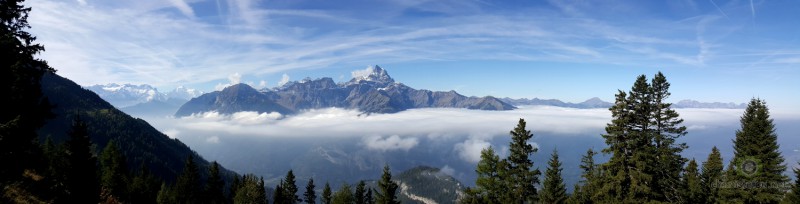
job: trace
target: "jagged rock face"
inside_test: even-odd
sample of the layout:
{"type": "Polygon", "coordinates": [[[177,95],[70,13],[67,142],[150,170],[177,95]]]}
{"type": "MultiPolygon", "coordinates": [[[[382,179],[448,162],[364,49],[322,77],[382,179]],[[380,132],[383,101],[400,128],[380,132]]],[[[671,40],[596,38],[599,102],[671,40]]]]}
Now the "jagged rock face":
{"type": "Polygon", "coordinates": [[[232,113],[240,111],[279,112],[283,114],[291,114],[302,110],[333,107],[355,109],[370,113],[393,113],[414,108],[444,107],[489,110],[510,110],[516,107],[493,97],[467,97],[459,94],[454,91],[446,92],[435,92],[427,90],[417,90],[394,81],[383,68],[376,66],[367,69],[369,73],[362,73],[345,83],[337,84],[329,77],[312,80],[308,79],[297,82],[291,82],[277,88],[258,91],[245,84],[238,84],[216,92],[209,93],[193,99],[182,106],[175,116],[184,116],[202,112],[215,111],[222,113],[232,113]]]}

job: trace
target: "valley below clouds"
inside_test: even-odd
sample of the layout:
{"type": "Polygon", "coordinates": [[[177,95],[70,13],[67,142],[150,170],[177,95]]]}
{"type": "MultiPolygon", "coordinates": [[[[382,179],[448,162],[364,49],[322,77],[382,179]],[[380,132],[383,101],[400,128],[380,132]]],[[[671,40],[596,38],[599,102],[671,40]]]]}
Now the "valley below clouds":
{"type": "MultiPolygon", "coordinates": [[[[492,111],[446,108],[433,108],[413,109],[391,114],[362,113],[356,110],[333,108],[308,110],[292,115],[284,115],[276,113],[239,112],[229,115],[209,112],[183,117],[157,117],[145,119],[166,134],[185,143],[209,160],[216,160],[225,166],[242,173],[254,173],[264,175],[268,182],[276,182],[286,169],[294,169],[299,179],[329,180],[333,184],[375,178],[384,164],[390,164],[395,172],[422,165],[445,169],[467,185],[473,185],[475,164],[480,160],[480,151],[491,145],[504,157],[508,150],[509,133],[521,118],[526,120],[528,129],[534,134],[532,144],[540,150],[531,158],[541,170],[554,149],[559,151],[565,167],[577,166],[581,155],[589,148],[599,151],[606,146],[601,135],[612,116],[607,109],[580,109],[546,106],[525,106],[508,111],[492,111]]],[[[678,109],[690,134],[681,139],[691,147],[684,152],[684,156],[704,161],[712,146],[720,147],[724,158],[729,158],[732,153],[731,143],[739,124],[742,109],[678,109]]],[[[789,163],[794,164],[800,157],[796,156],[797,142],[798,128],[791,125],[798,122],[800,118],[794,115],[775,115],[775,121],[780,143],[789,163]]],[[[579,176],[578,168],[565,168],[565,177],[570,188],[579,176]]],[[[597,159],[602,161],[606,158],[601,154],[597,159]]]]}

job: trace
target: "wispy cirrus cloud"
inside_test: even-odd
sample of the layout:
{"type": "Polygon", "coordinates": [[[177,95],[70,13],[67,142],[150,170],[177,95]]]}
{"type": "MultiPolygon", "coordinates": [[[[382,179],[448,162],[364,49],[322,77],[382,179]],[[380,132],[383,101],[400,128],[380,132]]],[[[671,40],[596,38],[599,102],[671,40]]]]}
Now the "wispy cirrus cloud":
{"type": "Polygon", "coordinates": [[[616,17],[614,9],[634,13],[647,13],[647,9],[633,3],[614,6],[588,2],[552,1],[547,5],[497,9],[499,3],[460,1],[448,3],[433,1],[405,2],[373,2],[368,5],[377,9],[337,7],[332,9],[309,9],[302,6],[284,6],[279,2],[264,2],[252,0],[221,0],[206,2],[184,0],[91,2],[87,3],[44,0],[27,2],[35,9],[31,15],[32,31],[48,49],[41,55],[64,75],[84,85],[113,82],[124,83],[144,83],[160,86],[174,86],[184,84],[206,84],[210,90],[230,73],[259,77],[299,69],[317,69],[340,65],[362,65],[368,62],[392,63],[414,61],[496,60],[541,62],[562,62],[642,66],[711,67],[757,61],[752,57],[726,57],[733,55],[754,55],[775,49],[774,45],[746,50],[728,38],[743,26],[733,14],[754,9],[753,4],[728,4],[716,6],[731,13],[731,19],[721,21],[716,10],[687,14],[685,19],[668,19],[645,15],[633,20],[616,17]]]}

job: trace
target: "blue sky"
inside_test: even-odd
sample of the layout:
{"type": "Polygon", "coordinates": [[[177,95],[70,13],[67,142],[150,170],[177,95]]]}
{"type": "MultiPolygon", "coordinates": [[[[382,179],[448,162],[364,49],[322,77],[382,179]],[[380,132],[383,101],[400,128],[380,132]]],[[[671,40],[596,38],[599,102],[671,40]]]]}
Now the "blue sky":
{"type": "Polygon", "coordinates": [[[617,89],[628,89],[638,74],[651,76],[661,70],[672,84],[672,100],[693,99],[702,101],[745,102],[753,97],[765,98],[773,109],[798,111],[800,79],[800,27],[795,19],[800,19],[800,1],[678,1],[466,1],[329,1],[183,0],[32,0],[26,3],[33,8],[29,21],[33,27],[31,31],[47,49],[41,56],[63,75],[83,85],[114,83],[152,84],[162,90],[169,90],[180,85],[210,91],[233,80],[259,86],[262,80],[269,87],[276,86],[284,76],[297,80],[307,77],[331,77],[338,81],[348,81],[352,71],[376,64],[386,68],[395,79],[412,87],[434,90],[456,90],[465,95],[491,95],[499,97],[555,98],[576,103],[595,96],[610,102],[617,89]]]}

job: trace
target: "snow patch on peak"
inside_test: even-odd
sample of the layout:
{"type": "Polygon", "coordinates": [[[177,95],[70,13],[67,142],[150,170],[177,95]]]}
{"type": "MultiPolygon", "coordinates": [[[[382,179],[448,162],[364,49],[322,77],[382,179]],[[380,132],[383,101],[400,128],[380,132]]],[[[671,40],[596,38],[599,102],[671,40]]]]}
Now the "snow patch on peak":
{"type": "Polygon", "coordinates": [[[372,65],[374,66],[369,66],[365,69],[361,70],[356,70],[350,73],[353,78],[350,81],[351,84],[357,83],[362,81],[375,82],[386,85],[391,84],[395,82],[388,74],[386,70],[377,65],[372,65]]]}

